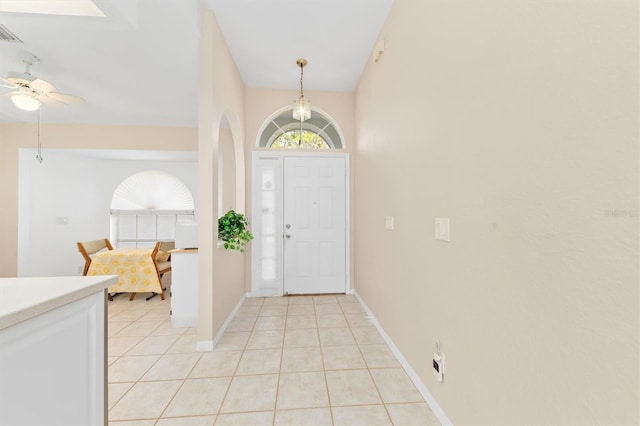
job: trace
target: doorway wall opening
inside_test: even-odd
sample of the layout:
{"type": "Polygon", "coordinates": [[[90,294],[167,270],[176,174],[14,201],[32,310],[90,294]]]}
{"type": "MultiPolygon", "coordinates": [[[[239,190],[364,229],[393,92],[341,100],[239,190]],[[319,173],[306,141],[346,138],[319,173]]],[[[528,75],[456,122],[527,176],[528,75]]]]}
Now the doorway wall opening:
{"type": "Polygon", "coordinates": [[[165,240],[174,240],[176,222],[194,222],[195,208],[193,198],[190,191],[180,179],[166,172],[157,170],[148,170],[131,175],[120,184],[114,192],[111,204],[111,226],[110,237],[115,248],[136,248],[153,247],[156,241],[165,240]]]}
{"type": "Polygon", "coordinates": [[[282,151],[257,151],[253,153],[252,214],[252,229],[255,239],[252,243],[252,296],[278,296],[290,294],[351,293],[349,278],[350,228],[349,155],[345,153],[297,153],[282,151]]]}

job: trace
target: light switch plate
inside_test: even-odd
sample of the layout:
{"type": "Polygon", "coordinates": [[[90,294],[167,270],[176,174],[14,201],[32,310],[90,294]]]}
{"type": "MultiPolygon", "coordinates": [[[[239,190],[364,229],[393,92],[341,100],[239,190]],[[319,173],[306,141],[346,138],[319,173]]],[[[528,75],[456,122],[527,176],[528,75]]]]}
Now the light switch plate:
{"type": "Polygon", "coordinates": [[[68,225],[69,223],[69,218],[65,216],[63,217],[55,217],[55,221],[56,225],[68,225]]]}
{"type": "Polygon", "coordinates": [[[450,222],[449,218],[435,218],[435,236],[436,240],[450,241],[450,222]]]}
{"type": "Polygon", "coordinates": [[[394,216],[386,216],[385,219],[385,229],[390,230],[394,230],[394,216]]]}

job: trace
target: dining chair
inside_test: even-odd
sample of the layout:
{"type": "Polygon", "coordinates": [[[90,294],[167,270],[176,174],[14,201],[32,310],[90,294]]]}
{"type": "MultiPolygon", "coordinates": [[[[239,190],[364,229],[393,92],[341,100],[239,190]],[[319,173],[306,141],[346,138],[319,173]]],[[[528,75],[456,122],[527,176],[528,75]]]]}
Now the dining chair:
{"type": "Polygon", "coordinates": [[[92,259],[92,255],[101,251],[105,250],[113,250],[113,247],[110,242],[108,238],[96,240],[83,242],[77,242],[77,246],[79,251],[83,257],[85,261],[84,269],[81,275],[86,276],[90,266],[92,259]]]}
{"type": "MultiPolygon", "coordinates": [[[[162,300],[165,300],[164,290],[165,292],[167,288],[162,286],[162,279],[164,274],[171,271],[171,255],[170,250],[175,249],[175,241],[157,241],[151,254],[161,288],[161,293],[151,293],[153,294],[145,299],[148,300],[160,294],[162,300]]],[[[131,301],[135,297],[135,293],[131,293],[130,299],[131,301]]]]}

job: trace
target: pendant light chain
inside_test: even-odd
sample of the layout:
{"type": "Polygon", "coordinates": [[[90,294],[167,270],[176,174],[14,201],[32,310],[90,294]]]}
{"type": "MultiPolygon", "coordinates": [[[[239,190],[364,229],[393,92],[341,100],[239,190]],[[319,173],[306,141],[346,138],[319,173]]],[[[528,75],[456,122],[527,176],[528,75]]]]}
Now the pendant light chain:
{"type": "Polygon", "coordinates": [[[36,157],[37,161],[41,164],[43,162],[43,158],[41,152],[41,142],[40,138],[41,126],[41,114],[42,110],[41,107],[38,111],[38,115],[37,134],[37,153],[36,157]]]}
{"type": "MultiPolygon", "coordinates": [[[[301,95],[300,98],[304,100],[303,85],[303,72],[304,66],[301,62],[300,65],[300,91],[301,95]]],[[[301,115],[299,123],[299,136],[298,147],[302,147],[302,134],[303,130],[302,125],[304,119],[302,115],[301,115]]]]}
{"type": "MultiPolygon", "coordinates": [[[[300,99],[304,99],[303,84],[303,72],[305,64],[304,62],[300,61],[299,60],[300,72],[300,99]]],[[[303,124],[304,118],[302,114],[301,113],[299,124],[299,136],[298,147],[302,147],[303,131],[303,124]]]]}
{"type": "Polygon", "coordinates": [[[301,62],[300,67],[301,72],[300,81],[300,86],[301,98],[304,98],[303,85],[303,74],[304,66],[301,62]]]}

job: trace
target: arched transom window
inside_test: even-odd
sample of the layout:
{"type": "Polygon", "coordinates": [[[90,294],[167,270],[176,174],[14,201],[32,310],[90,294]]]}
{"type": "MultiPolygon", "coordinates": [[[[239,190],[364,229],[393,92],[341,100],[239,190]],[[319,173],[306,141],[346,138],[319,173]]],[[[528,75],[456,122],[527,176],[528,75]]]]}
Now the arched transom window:
{"type": "Polygon", "coordinates": [[[277,112],[264,122],[258,141],[258,147],[278,149],[310,149],[314,150],[331,149],[343,149],[344,145],[341,132],[334,120],[325,113],[313,108],[311,118],[303,122],[293,119],[291,106],[277,112]]]}
{"type": "Polygon", "coordinates": [[[279,136],[271,143],[270,147],[275,149],[284,148],[321,149],[330,149],[329,145],[321,135],[312,131],[306,130],[303,129],[302,133],[301,133],[299,129],[293,130],[286,131],[279,136]],[[302,139],[300,141],[301,135],[302,134],[302,139]]]}

